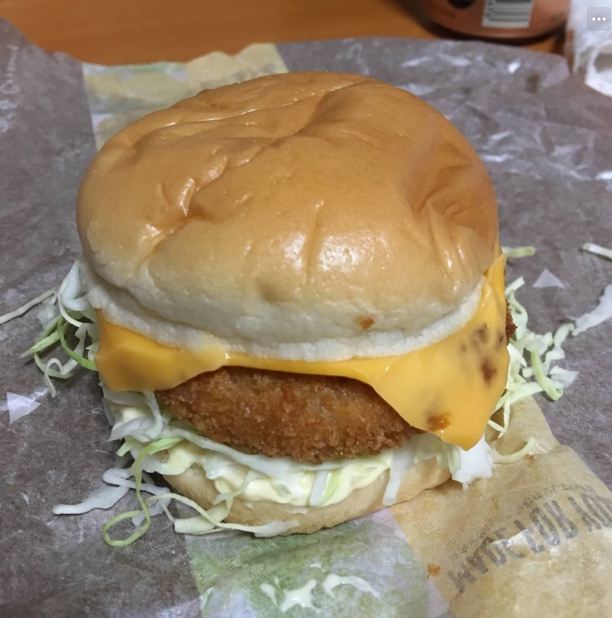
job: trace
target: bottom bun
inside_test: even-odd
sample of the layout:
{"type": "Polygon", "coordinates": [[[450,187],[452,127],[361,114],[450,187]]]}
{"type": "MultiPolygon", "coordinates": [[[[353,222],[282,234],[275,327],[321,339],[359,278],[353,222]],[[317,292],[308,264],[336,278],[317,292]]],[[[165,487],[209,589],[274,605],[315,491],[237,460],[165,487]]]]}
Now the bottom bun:
{"type": "MultiPolygon", "coordinates": [[[[340,502],[323,507],[298,507],[267,501],[256,501],[247,503],[239,497],[235,498],[230,512],[224,521],[249,526],[259,526],[278,521],[294,521],[298,524],[282,534],[311,533],[385,508],[382,501],[389,477],[388,469],[368,486],[355,490],[340,502]]],[[[404,502],[413,498],[424,490],[438,486],[451,478],[448,468],[440,468],[434,458],[414,464],[405,473],[398,493],[396,503],[404,502]]],[[[200,466],[194,465],[181,475],[165,475],[166,479],[178,492],[194,501],[205,509],[212,507],[214,500],[219,494],[212,481],[208,479],[200,466]]]]}

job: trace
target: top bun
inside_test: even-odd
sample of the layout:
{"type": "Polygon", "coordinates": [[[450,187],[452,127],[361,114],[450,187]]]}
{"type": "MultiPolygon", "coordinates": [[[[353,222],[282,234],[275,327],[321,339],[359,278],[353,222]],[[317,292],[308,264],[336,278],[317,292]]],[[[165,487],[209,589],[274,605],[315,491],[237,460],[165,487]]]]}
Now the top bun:
{"type": "Polygon", "coordinates": [[[354,75],[312,72],[274,75],[203,92],[166,109],[148,115],[119,132],[99,151],[85,177],[78,198],[78,226],[86,261],[100,291],[96,305],[111,313],[114,301],[132,315],[210,334],[241,349],[260,350],[330,341],[356,342],[355,355],[383,355],[385,351],[362,342],[385,341],[385,335],[408,339],[459,314],[449,328],[457,330],[477,308],[479,283],[498,252],[498,220],[495,194],[483,164],[461,133],[439,113],[415,96],[376,80],[354,75]]]}

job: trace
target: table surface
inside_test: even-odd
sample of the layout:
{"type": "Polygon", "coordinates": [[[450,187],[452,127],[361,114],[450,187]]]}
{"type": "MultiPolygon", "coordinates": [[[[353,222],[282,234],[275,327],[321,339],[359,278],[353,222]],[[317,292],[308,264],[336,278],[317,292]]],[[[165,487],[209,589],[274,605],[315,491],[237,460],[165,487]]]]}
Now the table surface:
{"type": "MultiPolygon", "coordinates": [[[[282,42],[368,36],[396,36],[414,38],[460,38],[428,23],[418,7],[419,0],[52,0],[0,0],[0,17],[7,19],[23,32],[32,42],[49,51],[63,51],[85,61],[103,64],[137,63],[164,60],[185,61],[215,50],[234,53],[253,42],[282,42]]],[[[558,34],[523,46],[534,50],[562,53],[563,34],[558,34]]]]}

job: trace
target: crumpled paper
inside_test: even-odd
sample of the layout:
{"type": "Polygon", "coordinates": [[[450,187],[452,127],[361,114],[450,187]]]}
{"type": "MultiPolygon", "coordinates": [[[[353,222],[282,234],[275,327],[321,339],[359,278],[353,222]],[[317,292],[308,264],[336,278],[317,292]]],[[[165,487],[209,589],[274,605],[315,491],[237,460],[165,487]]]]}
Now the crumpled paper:
{"type": "MultiPolygon", "coordinates": [[[[9,392],[31,398],[41,405],[9,426],[8,415],[0,415],[0,459],[4,483],[0,483],[0,616],[152,616],[266,617],[283,615],[465,617],[612,616],[612,536],[612,462],[610,433],[612,352],[608,348],[612,324],[606,323],[567,342],[565,366],[581,373],[561,401],[527,400],[515,408],[510,431],[496,447],[507,454],[535,436],[537,447],[535,457],[496,467],[494,479],[474,483],[466,492],[455,482],[425,493],[413,501],[313,535],[263,539],[228,532],[205,538],[176,536],[163,516],[156,517],[147,536],[128,548],[114,550],[103,543],[99,528],[110,516],[135,505],[131,495],[110,511],[72,517],[52,516],[53,504],[78,502],[99,486],[102,473],[115,462],[95,376],[84,371],[60,386],[56,400],[43,393],[40,373],[20,357],[40,328],[34,312],[0,328],[0,400],[9,392]],[[331,590],[335,575],[346,582],[331,590]],[[293,606],[282,614],[286,597],[293,606]]],[[[58,55],[49,55],[29,44],[6,22],[0,23],[0,315],[57,285],[80,252],[74,224],[74,204],[79,181],[96,148],[112,131],[139,114],[177,100],[200,88],[281,70],[335,70],[375,76],[417,94],[439,109],[461,129],[486,163],[499,196],[502,245],[536,245],[536,256],[509,261],[508,278],[524,275],[528,283],[517,295],[530,313],[530,326],[541,333],[593,308],[612,275],[612,264],[578,249],[586,240],[610,247],[612,224],[612,102],[571,78],[563,58],[483,43],[414,41],[378,38],[261,46],[236,58],[218,54],[184,65],[163,63],[141,67],[95,67],[58,55]],[[565,287],[533,288],[533,283],[546,268],[557,276],[565,287]]]]}
{"type": "Polygon", "coordinates": [[[612,96],[612,0],[572,0],[566,30],[565,52],[573,72],[588,86],[608,96],[612,96]]]}

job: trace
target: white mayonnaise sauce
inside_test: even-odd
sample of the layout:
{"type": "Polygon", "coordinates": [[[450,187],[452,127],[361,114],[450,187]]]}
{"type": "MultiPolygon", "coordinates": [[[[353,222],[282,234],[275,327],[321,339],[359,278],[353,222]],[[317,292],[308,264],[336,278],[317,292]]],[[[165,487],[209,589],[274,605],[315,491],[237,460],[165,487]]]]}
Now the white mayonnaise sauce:
{"type": "Polygon", "coordinates": [[[324,580],[322,585],[325,593],[333,597],[333,590],[340,585],[349,585],[363,592],[369,593],[377,599],[381,597],[380,593],[376,590],[365,580],[357,576],[341,576],[336,574],[330,573],[324,580]]]}

